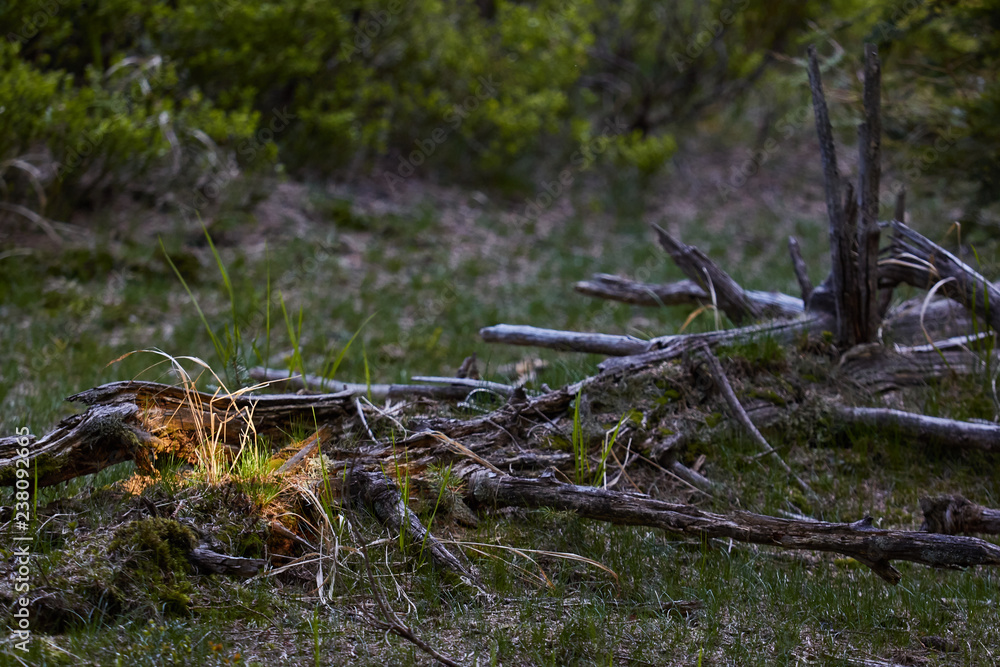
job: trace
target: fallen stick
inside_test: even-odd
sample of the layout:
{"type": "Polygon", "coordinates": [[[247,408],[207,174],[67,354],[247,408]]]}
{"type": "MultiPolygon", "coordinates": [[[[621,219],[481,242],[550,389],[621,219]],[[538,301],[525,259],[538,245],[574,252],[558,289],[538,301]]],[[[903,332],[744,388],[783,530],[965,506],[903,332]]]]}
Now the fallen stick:
{"type": "Polygon", "coordinates": [[[975,533],[986,534],[1000,534],[1000,510],[987,508],[972,502],[960,495],[945,495],[936,497],[920,498],[920,506],[925,518],[921,530],[950,535],[975,533]]]}
{"type": "Polygon", "coordinates": [[[696,247],[686,245],[672,236],[657,224],[651,225],[656,232],[661,246],[668,252],[675,263],[687,276],[705,290],[711,301],[735,323],[740,324],[744,319],[759,320],[764,316],[764,309],[748,297],[740,285],[696,247]]]}
{"type": "MultiPolygon", "coordinates": [[[[711,303],[711,295],[690,279],[664,284],[655,284],[645,283],[607,274],[595,274],[590,280],[576,282],[573,290],[591,297],[607,299],[640,306],[657,307],[711,303]]],[[[783,293],[752,290],[745,290],[746,297],[756,303],[766,312],[778,316],[798,316],[804,311],[803,300],[783,293]]]]}
{"type": "Polygon", "coordinates": [[[411,547],[422,552],[426,550],[435,564],[475,582],[476,577],[427,530],[413,511],[404,503],[398,486],[381,471],[369,471],[359,468],[353,468],[348,474],[349,495],[372,509],[376,517],[384,523],[393,531],[404,536],[411,547]]]}
{"type": "Polygon", "coordinates": [[[529,326],[499,324],[479,330],[480,335],[485,342],[539,347],[558,350],[619,356],[639,354],[649,349],[649,342],[630,336],[613,335],[596,333],[582,333],[540,328],[529,326]]]}
{"type": "Polygon", "coordinates": [[[471,390],[464,390],[462,385],[436,387],[422,385],[346,383],[313,375],[289,375],[288,371],[261,367],[250,368],[248,374],[252,379],[273,384],[286,383],[294,387],[314,391],[333,391],[344,395],[359,396],[369,396],[373,399],[390,399],[425,398],[448,400],[463,400],[471,390]]]}
{"type": "Polygon", "coordinates": [[[689,505],[670,503],[637,495],[590,487],[559,483],[553,477],[534,479],[511,477],[477,468],[465,473],[469,486],[468,494],[480,503],[496,506],[544,507],[575,512],[582,517],[623,525],[638,525],[664,529],[670,532],[699,537],[718,538],[790,549],[833,552],[854,558],[868,567],[890,584],[897,584],[902,576],[890,563],[895,560],[915,562],[934,567],[956,568],[977,565],[1000,566],[1000,547],[977,538],[949,536],[923,532],[884,530],[873,527],[871,518],[866,518],[849,524],[790,520],[747,512],[736,512],[726,515],[710,513],[689,505]]]}

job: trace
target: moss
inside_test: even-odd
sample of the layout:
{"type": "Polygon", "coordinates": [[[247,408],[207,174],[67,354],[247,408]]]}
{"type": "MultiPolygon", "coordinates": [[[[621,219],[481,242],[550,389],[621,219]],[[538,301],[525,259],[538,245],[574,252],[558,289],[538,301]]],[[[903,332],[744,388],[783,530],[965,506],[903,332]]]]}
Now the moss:
{"type": "Polygon", "coordinates": [[[119,530],[109,546],[110,554],[125,554],[124,562],[115,582],[123,588],[135,588],[139,595],[145,594],[153,598],[157,608],[169,615],[183,615],[188,613],[193,587],[187,577],[193,570],[187,557],[197,543],[197,536],[193,531],[176,521],[162,518],[148,518],[133,522],[119,530]]]}

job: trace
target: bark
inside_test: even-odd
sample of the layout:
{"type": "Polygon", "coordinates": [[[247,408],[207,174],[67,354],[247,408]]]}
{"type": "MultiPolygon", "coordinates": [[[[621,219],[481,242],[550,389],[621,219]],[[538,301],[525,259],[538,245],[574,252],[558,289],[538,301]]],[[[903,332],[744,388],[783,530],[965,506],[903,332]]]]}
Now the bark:
{"type": "Polygon", "coordinates": [[[1000,534],[1000,510],[983,507],[968,500],[960,495],[945,495],[936,497],[925,497],[920,500],[920,506],[924,516],[924,522],[920,530],[950,535],[975,533],[984,534],[1000,534]]]}
{"type": "Polygon", "coordinates": [[[748,297],[741,286],[713,262],[698,248],[686,245],[674,238],[655,223],[653,227],[657,234],[660,244],[670,255],[679,268],[708,294],[710,300],[736,324],[742,323],[744,319],[759,320],[764,316],[764,309],[748,297]]]}
{"type": "Polygon", "coordinates": [[[268,561],[261,559],[256,559],[230,556],[213,551],[203,544],[199,544],[188,555],[189,559],[203,572],[210,574],[220,574],[235,575],[245,577],[251,577],[257,574],[267,565],[268,561]]]}
{"type": "Polygon", "coordinates": [[[534,479],[512,477],[478,469],[468,473],[469,495],[482,504],[498,506],[543,507],[574,512],[583,517],[622,525],[637,525],[663,529],[669,532],[703,538],[718,538],[790,549],[834,552],[851,557],[866,565],[889,583],[897,584],[902,576],[890,563],[895,560],[910,561],[936,567],[967,567],[975,565],[1000,565],[1000,547],[976,538],[947,536],[928,533],[876,529],[869,517],[850,524],[791,520],[745,512],[735,512],[726,515],[707,512],[692,506],[665,502],[643,496],[556,482],[553,477],[534,479]]]}

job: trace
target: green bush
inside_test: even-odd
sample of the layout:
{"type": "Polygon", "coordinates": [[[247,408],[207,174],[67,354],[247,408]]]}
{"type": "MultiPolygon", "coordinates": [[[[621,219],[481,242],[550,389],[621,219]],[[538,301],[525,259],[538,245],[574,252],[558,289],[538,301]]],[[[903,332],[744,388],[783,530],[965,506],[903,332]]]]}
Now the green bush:
{"type": "Polygon", "coordinates": [[[787,47],[827,7],[813,2],[759,7],[745,0],[665,3],[654,0],[537,0],[531,3],[502,0],[363,0],[344,2],[242,0],[92,3],[81,0],[12,1],[0,9],[0,22],[12,28],[1,56],[0,102],[18,100],[1,120],[0,157],[11,159],[44,147],[61,175],[47,186],[70,203],[101,189],[153,182],[170,188],[185,178],[211,198],[220,184],[215,172],[265,168],[277,161],[305,173],[376,173],[389,188],[414,174],[497,183],[513,174],[523,182],[571,163],[581,170],[601,162],[632,178],[656,173],[673,153],[677,128],[741,94],[772,63],[771,53],[787,47]]]}

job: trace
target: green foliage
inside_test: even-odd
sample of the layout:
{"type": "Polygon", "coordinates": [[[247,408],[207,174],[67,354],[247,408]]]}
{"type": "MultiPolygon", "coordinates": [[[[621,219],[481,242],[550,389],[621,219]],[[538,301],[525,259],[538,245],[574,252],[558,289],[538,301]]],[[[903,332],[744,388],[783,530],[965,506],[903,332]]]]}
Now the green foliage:
{"type": "Polygon", "coordinates": [[[996,76],[997,63],[1000,58],[1000,3],[995,0],[975,1],[880,3],[864,24],[867,29],[866,39],[879,45],[883,63],[885,119],[884,126],[888,157],[895,159],[909,185],[924,176],[943,177],[952,184],[970,181],[975,190],[969,194],[968,222],[974,222],[981,208],[1000,200],[1000,158],[996,149],[1000,141],[1000,132],[995,121],[1000,111],[1000,83],[996,76]]]}
{"type": "MultiPolygon", "coordinates": [[[[626,176],[654,174],[674,152],[676,128],[744,91],[772,63],[771,52],[782,50],[822,9],[818,3],[790,3],[758,9],[745,2],[675,3],[635,0],[621,4],[601,0],[459,3],[437,0],[340,2],[232,0],[139,3],[129,0],[95,4],[76,0],[46,4],[17,0],[0,7],[0,23],[12,27],[0,54],[0,159],[23,156],[43,147],[53,174],[43,177],[50,196],[70,204],[130,185],[183,183],[195,189],[193,210],[215,197],[238,170],[261,169],[276,162],[313,173],[373,168],[389,188],[416,173],[440,173],[467,180],[528,177],[570,165],[579,171],[604,162],[626,176]]],[[[26,182],[18,189],[23,199],[31,190],[26,182]]]]}

